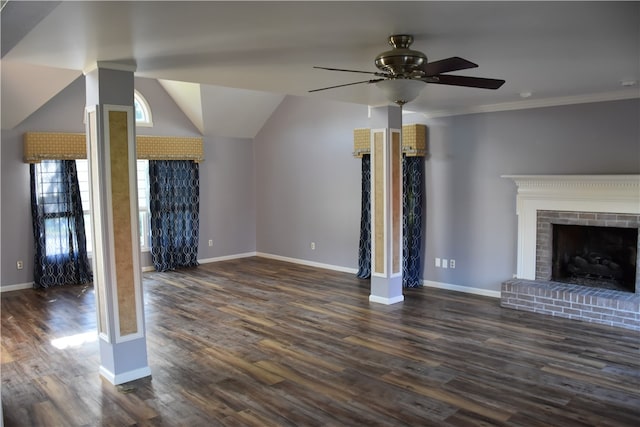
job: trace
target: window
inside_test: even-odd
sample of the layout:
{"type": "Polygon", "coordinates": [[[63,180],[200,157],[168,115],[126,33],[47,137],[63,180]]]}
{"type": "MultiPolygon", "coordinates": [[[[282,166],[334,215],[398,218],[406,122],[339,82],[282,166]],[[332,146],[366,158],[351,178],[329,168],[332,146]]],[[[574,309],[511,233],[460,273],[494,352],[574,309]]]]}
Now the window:
{"type": "Polygon", "coordinates": [[[144,251],[150,251],[150,239],[151,235],[150,230],[149,190],[149,160],[137,160],[137,174],[138,196],[139,224],[139,232],[141,249],[144,251]]]}
{"type": "Polygon", "coordinates": [[[145,98],[136,90],[134,92],[134,98],[135,120],[137,126],[148,127],[152,127],[153,125],[151,111],[147,102],[145,98]]]}
{"type": "Polygon", "coordinates": [[[89,181],[88,162],[86,159],[76,160],[76,167],[82,207],[84,215],[85,233],[86,237],[87,251],[91,253],[93,248],[92,235],[92,231],[90,213],[89,181]]]}
{"type": "MultiPolygon", "coordinates": [[[[150,224],[149,201],[149,185],[148,160],[137,160],[137,178],[138,198],[140,246],[142,251],[150,251],[150,224]]],[[[85,159],[77,159],[76,163],[78,179],[84,215],[85,229],[87,245],[87,250],[92,253],[92,234],[90,214],[91,210],[89,194],[89,184],[88,161],[85,159]]]]}
{"type": "Polygon", "coordinates": [[[34,282],[39,287],[46,288],[50,286],[74,283],[85,283],[91,280],[91,273],[87,255],[87,249],[85,239],[85,227],[83,223],[83,211],[80,201],[81,197],[77,178],[76,165],[73,160],[44,160],[39,163],[30,164],[31,205],[35,246],[34,282]]]}
{"type": "MultiPolygon", "coordinates": [[[[137,179],[139,219],[139,229],[141,251],[150,251],[150,223],[149,200],[149,185],[148,160],[137,160],[137,179]]],[[[90,190],[88,164],[88,159],[78,159],[76,162],[77,173],[84,215],[87,251],[91,253],[93,246],[91,219],[90,190]]],[[[135,120],[137,126],[149,127],[153,126],[151,111],[145,98],[136,90],[134,90],[134,100],[135,120]]]]}
{"type": "MultiPolygon", "coordinates": [[[[150,251],[150,225],[149,200],[149,189],[148,160],[137,160],[137,185],[138,191],[139,231],[141,251],[150,251]]],[[[77,159],[76,165],[84,215],[85,228],[87,245],[87,251],[92,252],[93,245],[91,223],[90,190],[88,164],[88,159],[77,159]]],[[[151,111],[145,98],[136,90],[134,90],[134,105],[136,126],[153,127],[151,111]]]]}

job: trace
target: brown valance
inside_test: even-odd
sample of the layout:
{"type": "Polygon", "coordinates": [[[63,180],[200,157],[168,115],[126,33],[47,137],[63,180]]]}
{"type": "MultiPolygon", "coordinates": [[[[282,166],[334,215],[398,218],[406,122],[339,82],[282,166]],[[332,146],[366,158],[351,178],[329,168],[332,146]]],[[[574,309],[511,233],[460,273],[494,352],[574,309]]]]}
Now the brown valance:
{"type": "MultiPolygon", "coordinates": [[[[24,148],[24,162],[29,163],[37,163],[44,160],[86,159],[86,134],[78,133],[28,132],[23,136],[24,148]]],[[[203,139],[198,137],[177,137],[145,136],[141,135],[136,137],[137,158],[153,160],[192,160],[198,162],[204,161],[203,139]]]]}
{"type": "MultiPolygon", "coordinates": [[[[402,125],[402,153],[409,157],[416,156],[422,157],[426,155],[426,126],[420,124],[402,125]]],[[[371,130],[367,128],[354,129],[354,147],[353,156],[360,158],[365,154],[370,154],[370,146],[371,130]]]]}

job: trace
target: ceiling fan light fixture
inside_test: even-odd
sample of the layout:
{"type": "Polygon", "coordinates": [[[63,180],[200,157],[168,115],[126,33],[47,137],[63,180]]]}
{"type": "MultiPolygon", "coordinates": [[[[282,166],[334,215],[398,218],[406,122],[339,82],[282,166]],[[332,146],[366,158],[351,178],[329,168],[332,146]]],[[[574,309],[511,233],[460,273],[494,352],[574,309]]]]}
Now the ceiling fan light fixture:
{"type": "Polygon", "coordinates": [[[419,80],[397,78],[399,79],[390,79],[377,82],[375,84],[385,95],[388,100],[401,106],[416,99],[424,87],[426,86],[425,83],[419,80]]]}

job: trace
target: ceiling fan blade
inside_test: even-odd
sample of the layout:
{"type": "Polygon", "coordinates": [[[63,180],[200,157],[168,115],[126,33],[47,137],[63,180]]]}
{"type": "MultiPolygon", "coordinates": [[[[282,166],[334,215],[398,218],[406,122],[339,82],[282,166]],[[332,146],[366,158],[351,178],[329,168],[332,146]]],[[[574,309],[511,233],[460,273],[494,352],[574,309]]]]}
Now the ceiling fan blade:
{"type": "Polygon", "coordinates": [[[360,84],[365,83],[375,83],[386,79],[373,79],[371,80],[366,80],[357,82],[338,85],[311,90],[307,91],[310,92],[308,93],[321,91],[331,89],[348,86],[360,84]]]}
{"type": "Polygon", "coordinates": [[[427,63],[420,69],[425,72],[426,76],[435,76],[443,73],[465,69],[475,68],[479,66],[472,62],[462,58],[458,57],[451,57],[449,58],[427,63]]]}
{"type": "Polygon", "coordinates": [[[378,72],[363,71],[346,69],[333,68],[314,66],[313,68],[326,70],[333,71],[350,72],[355,73],[359,73],[370,74],[382,77],[387,77],[387,74],[378,72]]]}
{"type": "Polygon", "coordinates": [[[423,78],[422,80],[428,83],[432,83],[449,85],[471,87],[487,89],[499,89],[505,82],[505,80],[474,77],[455,75],[448,75],[440,75],[423,78]]]}

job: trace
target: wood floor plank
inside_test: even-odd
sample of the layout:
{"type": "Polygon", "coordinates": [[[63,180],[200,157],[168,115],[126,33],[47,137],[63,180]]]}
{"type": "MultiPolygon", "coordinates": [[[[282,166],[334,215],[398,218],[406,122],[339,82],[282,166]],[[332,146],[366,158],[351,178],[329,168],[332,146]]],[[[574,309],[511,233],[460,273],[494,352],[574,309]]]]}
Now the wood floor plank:
{"type": "Polygon", "coordinates": [[[492,420],[503,422],[507,421],[515,411],[512,412],[501,408],[497,401],[493,407],[489,406],[485,406],[475,401],[460,394],[443,389],[437,389],[430,387],[426,387],[420,383],[415,381],[410,377],[406,375],[398,375],[396,372],[387,374],[382,377],[385,382],[413,391],[427,397],[447,404],[492,420]]]}
{"type": "Polygon", "coordinates": [[[355,336],[350,336],[345,338],[345,341],[358,346],[363,347],[382,353],[398,357],[402,357],[411,360],[418,361],[428,366],[439,366],[440,362],[432,360],[411,351],[410,347],[403,348],[403,346],[399,344],[395,344],[391,341],[383,340],[379,338],[371,339],[365,339],[355,336]]]}
{"type": "Polygon", "coordinates": [[[0,298],[2,403],[5,426],[310,426],[600,426],[623,427],[640,425],[640,334],[622,329],[500,308],[497,299],[437,289],[404,289],[405,302],[388,306],[369,302],[369,282],[349,274],[263,258],[253,257],[212,263],[174,272],[143,274],[148,357],[153,376],[116,387],[100,378],[98,342],[89,340],[65,346],[59,340],[96,331],[95,292],[91,286],[71,286],[38,291],[32,289],[3,293],[0,298]]]}
{"type": "Polygon", "coordinates": [[[276,355],[291,359],[291,358],[301,360],[312,366],[323,368],[336,372],[341,372],[345,370],[344,366],[324,360],[307,352],[293,349],[289,346],[284,345],[276,340],[270,339],[265,339],[259,342],[260,347],[271,350],[276,355]]]}

